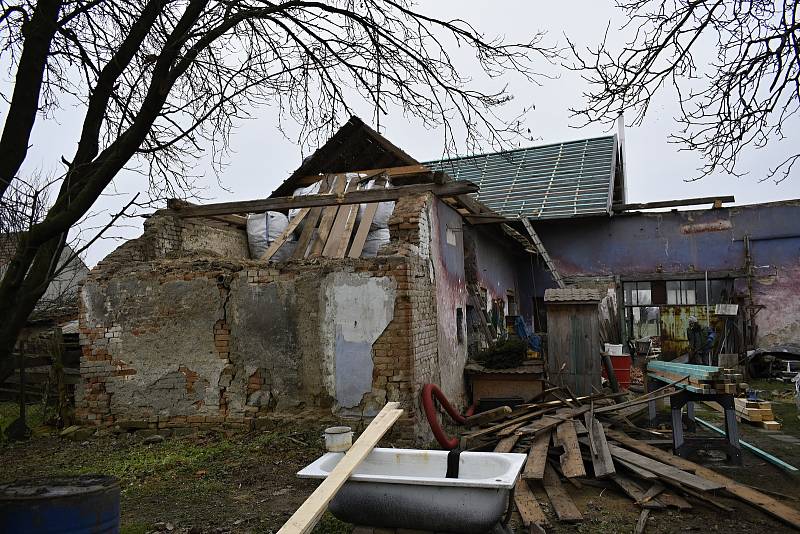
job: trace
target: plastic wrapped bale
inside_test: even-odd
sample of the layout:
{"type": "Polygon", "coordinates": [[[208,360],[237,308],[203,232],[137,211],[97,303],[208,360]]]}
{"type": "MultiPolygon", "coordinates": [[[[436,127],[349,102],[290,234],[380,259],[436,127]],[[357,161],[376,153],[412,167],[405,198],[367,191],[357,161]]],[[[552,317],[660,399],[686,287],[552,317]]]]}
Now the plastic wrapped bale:
{"type": "Polygon", "coordinates": [[[370,231],[367,236],[362,252],[361,257],[372,257],[377,256],[378,250],[385,244],[389,243],[390,239],[390,233],[387,227],[370,231]]]}
{"type": "Polygon", "coordinates": [[[247,218],[247,235],[250,254],[252,258],[257,259],[261,257],[266,251],[271,243],[277,239],[285,230],[288,225],[288,218],[283,214],[279,212],[267,212],[259,214],[250,214],[247,218]]]}
{"type": "MultiPolygon", "coordinates": [[[[388,222],[393,212],[395,205],[395,201],[387,201],[383,202],[380,202],[377,209],[370,226],[371,231],[388,228],[388,222]]],[[[358,225],[363,218],[368,204],[360,204],[357,217],[357,223],[358,225]]],[[[368,181],[364,189],[375,189],[376,187],[374,179],[368,181]]],[[[387,183],[385,187],[390,187],[391,183],[387,183]]]]}

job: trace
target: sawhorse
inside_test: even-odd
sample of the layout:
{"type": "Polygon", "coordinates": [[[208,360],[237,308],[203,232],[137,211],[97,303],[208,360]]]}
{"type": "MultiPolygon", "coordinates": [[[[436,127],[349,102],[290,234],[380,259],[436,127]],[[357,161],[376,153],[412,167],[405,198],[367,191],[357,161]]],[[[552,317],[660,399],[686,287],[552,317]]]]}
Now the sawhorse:
{"type": "MultiPolygon", "coordinates": [[[[716,449],[725,451],[728,461],[735,465],[742,465],[741,449],[733,395],[729,393],[698,393],[682,389],[670,397],[671,418],[674,454],[686,458],[691,453],[698,450],[716,449]],[[694,403],[698,401],[717,402],[724,410],[726,436],[722,438],[710,437],[705,438],[685,437],[683,427],[685,421],[688,433],[696,432],[695,411],[694,403]],[[684,404],[687,408],[685,420],[683,410],[684,404]]],[[[655,425],[656,417],[656,409],[655,400],[651,400],[648,404],[648,415],[651,425],[655,425]]],[[[647,383],[647,391],[651,391],[656,388],[650,387],[657,381],[648,374],[647,383]]],[[[680,388],[684,384],[675,384],[680,388]]]]}

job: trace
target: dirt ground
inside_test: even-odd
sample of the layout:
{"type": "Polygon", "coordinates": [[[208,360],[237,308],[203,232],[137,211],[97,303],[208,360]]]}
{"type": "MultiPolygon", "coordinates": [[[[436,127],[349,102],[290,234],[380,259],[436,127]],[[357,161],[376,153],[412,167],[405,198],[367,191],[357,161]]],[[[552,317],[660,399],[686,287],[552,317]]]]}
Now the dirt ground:
{"type": "MultiPolygon", "coordinates": [[[[146,444],[131,435],[106,435],[79,442],[63,440],[49,428],[40,425],[31,441],[20,443],[0,442],[0,481],[50,475],[100,473],[116,475],[122,481],[122,533],[145,533],[159,530],[178,533],[274,533],[316,486],[316,482],[298,479],[294,473],[324,452],[321,434],[324,422],[306,421],[278,423],[269,430],[244,434],[206,432],[184,437],[171,437],[160,443],[146,444]]],[[[718,497],[719,501],[736,510],[732,513],[717,510],[692,500],[693,510],[652,512],[645,531],[650,534],[701,531],[735,533],[769,532],[773,534],[794,531],[740,501],[718,497]]],[[[556,522],[543,491],[534,491],[551,519],[550,533],[632,533],[640,509],[614,488],[564,485],[586,518],[582,523],[571,525],[556,522]]],[[[800,509],[800,476],[788,474],[747,452],[744,467],[735,469],[709,454],[694,459],[746,484],[787,495],[779,501],[800,509]]],[[[800,423],[791,397],[773,399],[773,409],[785,428],[779,432],[769,432],[741,423],[741,438],[789,462],[800,466],[800,423]]],[[[327,515],[314,532],[321,533],[346,533],[353,529],[327,515]]],[[[7,425],[16,413],[13,405],[0,405],[0,426],[7,425]]],[[[698,408],[697,416],[720,425],[720,414],[710,409],[698,408]]],[[[763,389],[783,391],[789,386],[763,383],[763,389]]]]}

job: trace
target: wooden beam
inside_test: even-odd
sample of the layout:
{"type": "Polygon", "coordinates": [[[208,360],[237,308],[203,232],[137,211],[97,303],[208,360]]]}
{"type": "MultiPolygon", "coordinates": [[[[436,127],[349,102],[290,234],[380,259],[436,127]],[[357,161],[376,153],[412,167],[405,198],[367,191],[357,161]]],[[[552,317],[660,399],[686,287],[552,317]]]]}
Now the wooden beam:
{"type": "Polygon", "coordinates": [[[714,471],[690,461],[634,439],[621,432],[609,430],[607,436],[627,447],[649,457],[681,469],[694,471],[696,475],[708,480],[722,485],[726,491],[746,503],[756,507],[776,518],[800,530],[800,510],[790,507],[748,486],[741,484],[714,471]]]}
{"type": "Polygon", "coordinates": [[[564,451],[560,457],[561,470],[566,478],[585,477],[586,473],[575,428],[574,422],[570,420],[558,425],[556,431],[556,435],[558,439],[558,443],[563,447],[564,451]]]}
{"type": "Polygon", "coordinates": [[[487,424],[511,414],[512,410],[509,406],[502,406],[489,410],[470,416],[465,419],[464,426],[469,427],[479,426],[483,424],[487,424]]]}
{"type": "Polygon", "coordinates": [[[393,425],[403,412],[402,408],[398,410],[399,402],[389,402],[373,420],[324,480],[289,519],[277,533],[282,534],[299,534],[310,533],[327,508],[328,504],[357,467],[370,453],[379,441],[393,425]]]}
{"type": "Polygon", "coordinates": [[[500,440],[494,449],[494,452],[505,453],[511,452],[516,444],[520,437],[519,435],[513,435],[513,434],[500,440]]]}
{"type": "MultiPolygon", "coordinates": [[[[359,206],[350,204],[338,207],[338,211],[322,252],[322,256],[340,258],[344,257],[358,210],[359,206]]],[[[351,179],[347,187],[345,194],[358,190],[358,183],[356,179],[351,179]]]]}
{"type": "Polygon", "coordinates": [[[514,491],[514,500],[525,527],[530,527],[532,524],[541,526],[549,524],[542,509],[531,490],[526,481],[522,479],[518,479],[514,491]]]}
{"type": "Polygon", "coordinates": [[[537,433],[534,438],[529,451],[522,475],[522,479],[530,479],[543,480],[545,468],[547,461],[548,451],[552,432],[549,428],[548,430],[537,433]]]}
{"type": "MultiPolygon", "coordinates": [[[[373,221],[380,203],[369,203],[366,207],[362,218],[357,229],[347,257],[354,258],[360,258],[373,221]]],[[[375,180],[375,188],[384,188],[387,183],[387,177],[382,175],[375,180]]]]}
{"type": "Polygon", "coordinates": [[[211,216],[271,211],[323,206],[333,206],[390,201],[395,201],[402,197],[430,192],[438,196],[451,196],[475,192],[479,189],[474,183],[464,181],[441,184],[428,183],[386,188],[354,191],[343,195],[323,194],[292,197],[280,197],[243,201],[210,204],[194,207],[181,208],[176,212],[181,218],[194,217],[207,217],[211,216]]]}
{"type": "Polygon", "coordinates": [[[576,522],[584,520],[582,515],[562,486],[558,476],[553,467],[548,464],[545,470],[543,485],[545,491],[559,520],[565,522],[576,522]]]}
{"type": "Polygon", "coordinates": [[[589,434],[589,443],[594,473],[596,478],[602,478],[614,475],[615,471],[613,460],[609,451],[608,446],[603,427],[597,418],[593,417],[591,413],[586,413],[584,416],[589,434]]]}
{"type": "Polygon", "coordinates": [[[308,214],[311,208],[303,208],[289,223],[286,228],[274,242],[273,242],[259,259],[261,261],[268,261],[290,237],[294,231],[308,214]]]}
{"type": "MultiPolygon", "coordinates": [[[[348,171],[347,174],[360,174],[367,175],[358,181],[368,180],[372,176],[385,173],[387,176],[397,178],[408,178],[416,175],[429,176],[433,181],[435,174],[429,167],[422,165],[407,165],[409,166],[387,167],[354,171],[348,171]]],[[[319,175],[311,175],[299,178],[294,183],[305,186],[315,183],[326,176],[320,173],[319,175]]]]}
{"type": "Polygon", "coordinates": [[[687,472],[668,464],[660,462],[612,444],[608,444],[609,450],[614,458],[620,458],[628,462],[653,473],[666,480],[673,481],[685,486],[702,491],[707,491],[720,489],[724,486],[718,482],[714,482],[687,472]]]}
{"type": "Polygon", "coordinates": [[[709,204],[721,206],[722,203],[730,203],[735,202],[734,196],[723,196],[719,197],[702,197],[674,200],[660,201],[644,203],[634,203],[612,206],[613,210],[618,212],[636,210],[652,209],[657,208],[675,207],[695,205],[709,204]]]}

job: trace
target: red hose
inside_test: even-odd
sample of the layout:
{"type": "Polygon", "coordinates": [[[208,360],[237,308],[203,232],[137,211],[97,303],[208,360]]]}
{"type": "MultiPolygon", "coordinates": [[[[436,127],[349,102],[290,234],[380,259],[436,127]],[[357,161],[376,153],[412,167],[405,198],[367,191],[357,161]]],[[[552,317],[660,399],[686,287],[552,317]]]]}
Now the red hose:
{"type": "Polygon", "coordinates": [[[475,405],[470,406],[465,415],[455,410],[437,385],[428,383],[423,386],[422,393],[422,405],[434,436],[440,445],[446,449],[453,449],[457,447],[459,443],[458,438],[448,438],[441,426],[434,403],[434,396],[452,419],[457,423],[463,425],[466,419],[474,413],[475,405]]]}

